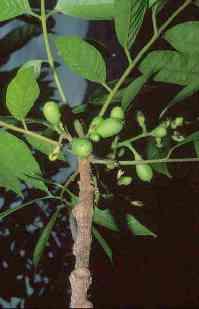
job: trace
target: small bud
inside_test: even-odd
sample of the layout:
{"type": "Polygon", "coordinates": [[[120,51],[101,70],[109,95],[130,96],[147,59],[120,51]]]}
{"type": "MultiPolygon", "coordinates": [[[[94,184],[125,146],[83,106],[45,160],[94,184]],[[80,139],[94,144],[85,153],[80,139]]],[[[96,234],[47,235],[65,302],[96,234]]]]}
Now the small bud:
{"type": "Polygon", "coordinates": [[[49,154],[49,160],[52,161],[56,161],[58,158],[60,151],[60,146],[59,145],[56,147],[55,148],[51,154],[49,154]]]}
{"type": "Polygon", "coordinates": [[[174,134],[172,135],[172,139],[177,142],[181,142],[185,139],[178,131],[174,131],[174,134]]]}
{"type": "Polygon", "coordinates": [[[182,126],[184,122],[184,118],[182,117],[176,117],[171,123],[171,128],[175,130],[177,127],[182,126]]]}
{"type": "Polygon", "coordinates": [[[117,173],[117,179],[121,178],[120,177],[124,175],[124,171],[120,169],[119,169],[117,173]]]}
{"type": "Polygon", "coordinates": [[[162,148],[163,147],[162,140],[160,137],[156,137],[155,139],[156,143],[156,145],[158,148],[162,148]]]}
{"type": "Polygon", "coordinates": [[[118,157],[122,157],[125,153],[125,148],[121,148],[118,152],[118,157]]]}
{"type": "Polygon", "coordinates": [[[145,117],[142,111],[138,111],[136,117],[138,123],[141,128],[142,128],[143,132],[146,132],[145,117]]]}

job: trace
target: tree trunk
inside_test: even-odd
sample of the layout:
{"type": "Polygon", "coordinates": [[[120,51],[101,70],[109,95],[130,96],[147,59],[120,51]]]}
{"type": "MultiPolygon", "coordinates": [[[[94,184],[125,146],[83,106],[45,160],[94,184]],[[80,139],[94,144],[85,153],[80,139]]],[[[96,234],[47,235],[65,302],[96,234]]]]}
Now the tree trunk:
{"type": "Polygon", "coordinates": [[[93,203],[93,198],[94,190],[91,181],[91,175],[90,162],[88,158],[84,160],[79,160],[79,171],[80,175],[79,190],[79,202],[72,211],[72,213],[77,223],[77,236],[73,248],[73,253],[75,257],[75,266],[70,276],[71,290],[72,288],[71,301],[70,308],[93,308],[92,304],[87,298],[87,292],[92,280],[89,268],[89,263],[91,244],[92,239],[91,235],[92,229],[93,203]]]}

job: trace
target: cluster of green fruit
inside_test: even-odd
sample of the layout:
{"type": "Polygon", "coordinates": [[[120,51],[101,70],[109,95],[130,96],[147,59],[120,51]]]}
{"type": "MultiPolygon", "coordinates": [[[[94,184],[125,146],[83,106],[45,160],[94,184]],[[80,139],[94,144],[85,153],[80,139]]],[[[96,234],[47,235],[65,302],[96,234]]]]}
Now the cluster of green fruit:
{"type": "MultiPolygon", "coordinates": [[[[111,137],[117,135],[121,131],[123,127],[124,113],[121,107],[118,106],[113,108],[110,114],[110,118],[105,119],[99,116],[94,118],[89,128],[88,137],[84,137],[74,138],[71,143],[71,149],[74,154],[81,158],[85,158],[89,156],[92,152],[93,146],[91,141],[98,142],[102,138],[106,138],[111,137]]],[[[49,123],[56,127],[60,124],[61,120],[61,114],[58,106],[55,102],[51,101],[45,104],[43,108],[43,112],[45,117],[49,123]]]]}
{"type": "Polygon", "coordinates": [[[88,134],[90,139],[95,142],[97,142],[102,138],[108,138],[117,135],[123,129],[124,113],[124,112],[120,106],[116,106],[111,110],[110,117],[105,119],[103,117],[99,116],[95,117],[92,121],[89,130],[88,134]]]}
{"type": "Polygon", "coordinates": [[[88,157],[92,152],[93,148],[92,142],[96,142],[100,141],[101,138],[106,138],[111,137],[116,135],[121,131],[123,127],[124,113],[120,106],[118,106],[113,108],[110,114],[110,117],[106,119],[100,116],[95,117],[92,121],[88,132],[88,137],[75,138],[72,140],[71,147],[73,153],[79,157],[82,158],[88,157]]]}
{"type": "MultiPolygon", "coordinates": [[[[90,125],[88,132],[88,137],[83,137],[73,138],[71,143],[71,147],[72,153],[82,159],[86,158],[91,154],[93,150],[93,146],[91,141],[98,142],[102,138],[108,138],[116,135],[120,133],[123,128],[124,122],[124,112],[120,106],[116,106],[111,110],[110,117],[105,119],[102,117],[98,116],[93,119],[90,125]]],[[[61,114],[58,106],[55,102],[51,101],[45,104],[43,110],[44,115],[48,122],[52,124],[54,127],[58,127],[61,122],[61,114]]],[[[140,164],[136,164],[136,171],[137,175],[141,180],[146,182],[150,182],[153,176],[153,172],[151,167],[147,164],[138,163],[140,164]]],[[[118,184],[123,185],[129,185],[132,181],[132,177],[128,176],[123,176],[119,179],[118,184]]],[[[157,138],[157,134],[160,136],[165,135],[166,131],[162,127],[156,129],[155,134],[157,138]]],[[[142,160],[139,154],[135,153],[135,160],[142,160]]]]}

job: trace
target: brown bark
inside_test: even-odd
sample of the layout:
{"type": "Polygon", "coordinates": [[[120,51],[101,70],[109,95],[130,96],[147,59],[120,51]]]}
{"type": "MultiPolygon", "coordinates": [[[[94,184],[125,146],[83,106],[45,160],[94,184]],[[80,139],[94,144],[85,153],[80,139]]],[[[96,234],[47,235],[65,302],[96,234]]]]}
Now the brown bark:
{"type": "Polygon", "coordinates": [[[87,298],[87,292],[92,280],[89,268],[89,261],[91,245],[92,238],[91,237],[92,222],[93,208],[93,194],[94,190],[91,181],[91,174],[89,158],[84,160],[79,160],[79,171],[80,175],[79,192],[79,202],[74,208],[72,212],[76,220],[77,224],[77,236],[73,248],[73,253],[76,259],[75,263],[75,267],[70,276],[71,289],[72,291],[70,308],[93,308],[92,304],[87,298]]]}

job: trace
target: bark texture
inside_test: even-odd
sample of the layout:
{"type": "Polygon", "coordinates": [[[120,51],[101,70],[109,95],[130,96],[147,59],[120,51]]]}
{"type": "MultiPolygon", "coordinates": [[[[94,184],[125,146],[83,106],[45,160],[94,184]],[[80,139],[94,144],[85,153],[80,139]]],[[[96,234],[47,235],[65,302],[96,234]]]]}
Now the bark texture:
{"type": "Polygon", "coordinates": [[[76,220],[77,224],[77,236],[73,248],[73,253],[75,257],[75,267],[70,276],[70,282],[72,291],[70,308],[93,308],[92,304],[87,298],[87,292],[91,283],[92,278],[89,269],[89,263],[91,244],[92,239],[91,235],[93,210],[93,196],[94,190],[91,181],[91,176],[90,163],[88,159],[83,160],[79,160],[79,171],[80,175],[79,192],[79,202],[74,208],[72,212],[76,220]]]}

